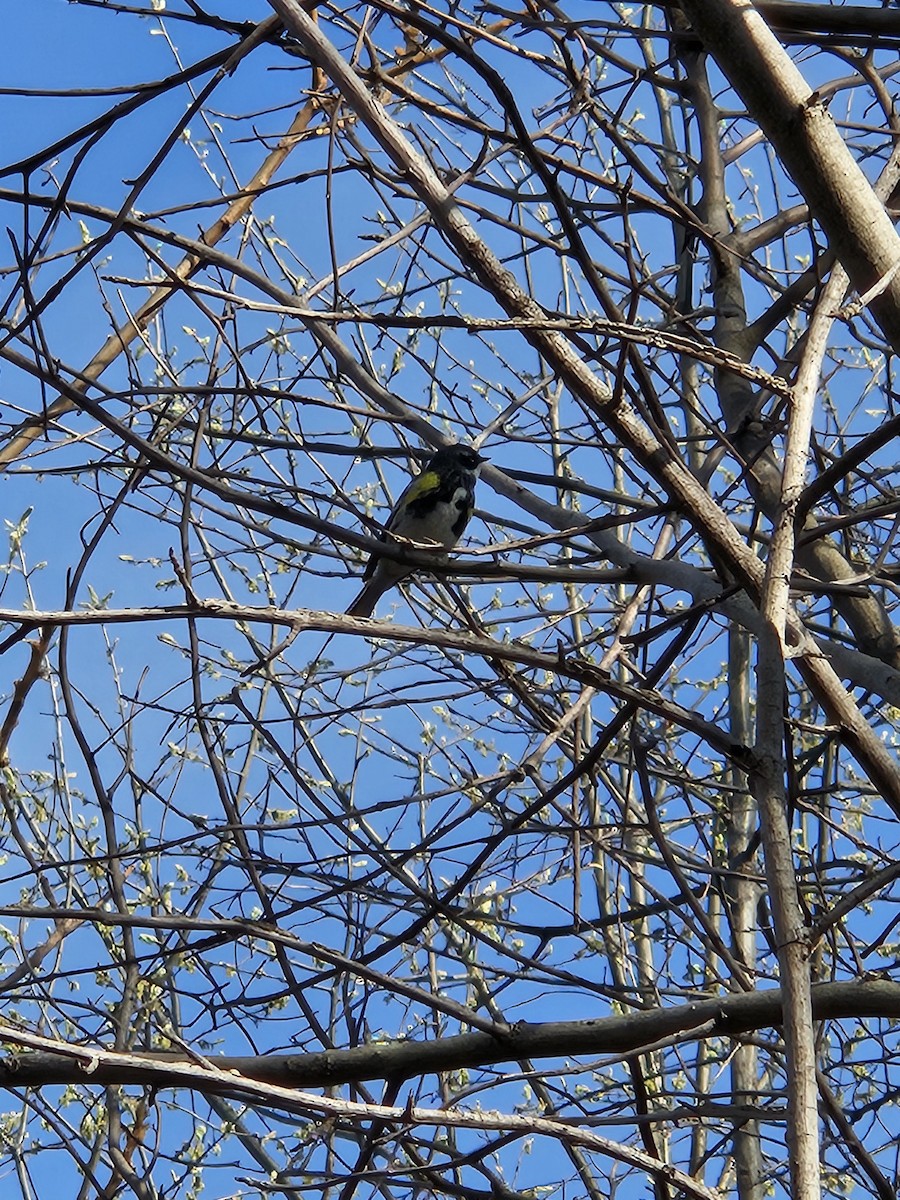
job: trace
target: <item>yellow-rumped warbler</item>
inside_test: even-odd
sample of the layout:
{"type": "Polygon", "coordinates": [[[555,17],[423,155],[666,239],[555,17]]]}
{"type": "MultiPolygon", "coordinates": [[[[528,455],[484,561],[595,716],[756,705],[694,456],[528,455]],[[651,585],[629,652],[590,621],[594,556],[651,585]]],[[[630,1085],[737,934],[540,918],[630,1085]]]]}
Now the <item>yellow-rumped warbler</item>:
{"type": "MultiPolygon", "coordinates": [[[[434,543],[442,550],[455,547],[474,511],[474,489],[484,458],[470,446],[459,444],[443,448],[436,452],[423,469],[407,486],[394,507],[386,527],[389,534],[417,543],[434,543]]],[[[382,595],[411,573],[410,567],[373,552],[367,564],[364,577],[367,582],[346,613],[355,616],[370,617],[382,595]]]]}

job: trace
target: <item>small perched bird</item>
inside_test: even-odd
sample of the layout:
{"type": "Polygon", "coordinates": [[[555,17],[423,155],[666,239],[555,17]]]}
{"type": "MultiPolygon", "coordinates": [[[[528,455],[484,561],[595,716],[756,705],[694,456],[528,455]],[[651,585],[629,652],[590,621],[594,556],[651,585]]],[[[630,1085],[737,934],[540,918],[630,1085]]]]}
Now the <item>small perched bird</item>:
{"type": "MultiPolygon", "coordinates": [[[[438,450],[424,468],[407,486],[394,507],[386,527],[389,534],[418,543],[434,543],[442,549],[450,549],[457,544],[474,511],[474,489],[484,459],[471,446],[456,444],[438,450]]],[[[381,596],[410,574],[410,568],[374,552],[368,561],[364,575],[365,583],[360,593],[346,611],[348,615],[368,617],[372,614],[381,596]]]]}

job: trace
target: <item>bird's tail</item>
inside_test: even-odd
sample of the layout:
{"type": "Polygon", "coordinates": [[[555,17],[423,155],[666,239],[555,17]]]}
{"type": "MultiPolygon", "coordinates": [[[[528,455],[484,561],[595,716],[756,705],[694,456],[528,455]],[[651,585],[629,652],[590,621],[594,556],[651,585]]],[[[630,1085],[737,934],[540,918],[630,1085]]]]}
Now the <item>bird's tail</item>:
{"type": "Polygon", "coordinates": [[[366,583],[351,604],[345,611],[346,615],[357,617],[370,617],[384,588],[373,579],[366,583]]]}

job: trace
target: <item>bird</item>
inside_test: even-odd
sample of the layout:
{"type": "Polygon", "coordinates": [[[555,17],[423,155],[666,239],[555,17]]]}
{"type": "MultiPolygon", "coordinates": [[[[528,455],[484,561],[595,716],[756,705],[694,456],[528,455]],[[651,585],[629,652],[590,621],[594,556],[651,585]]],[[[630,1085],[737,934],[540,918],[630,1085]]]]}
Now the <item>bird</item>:
{"type": "MultiPolygon", "coordinates": [[[[420,473],[411,480],[394,506],[386,526],[386,533],[417,543],[433,543],[442,550],[449,550],[457,544],[473,514],[475,485],[485,458],[469,445],[459,443],[443,447],[435,453],[420,473]]],[[[345,614],[357,617],[372,616],[380,597],[413,572],[408,566],[375,552],[369,558],[364,574],[364,586],[345,614]]]]}

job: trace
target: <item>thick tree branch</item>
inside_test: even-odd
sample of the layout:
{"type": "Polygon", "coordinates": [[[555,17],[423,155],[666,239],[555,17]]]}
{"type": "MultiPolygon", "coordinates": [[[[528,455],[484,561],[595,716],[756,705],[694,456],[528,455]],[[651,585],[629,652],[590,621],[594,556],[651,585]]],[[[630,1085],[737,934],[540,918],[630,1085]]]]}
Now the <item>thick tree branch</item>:
{"type": "MultiPolygon", "coordinates": [[[[532,1058],[609,1055],[623,1058],[664,1041],[689,1042],[699,1037],[738,1037],[782,1025],[783,993],[780,988],[725,996],[680,1006],[570,1022],[516,1023],[501,1037],[477,1031],[429,1041],[411,1040],[381,1042],[348,1049],[302,1054],[216,1057],[213,1061],[218,1072],[234,1077],[217,1080],[211,1091],[239,1091],[242,1079],[288,1087],[328,1087],[374,1079],[405,1078],[532,1058]]],[[[137,1078],[159,1087],[191,1084],[173,1070],[174,1064],[189,1065],[183,1055],[166,1051],[118,1056],[91,1047],[73,1046],[66,1052],[11,1053],[0,1065],[6,1087],[89,1083],[99,1085],[136,1082],[137,1078]]],[[[812,988],[812,1016],[815,1021],[853,1019],[900,1020],[900,984],[885,979],[822,984],[812,988]]],[[[16,1045],[18,1031],[7,1029],[0,1031],[3,1040],[16,1045]]],[[[211,1081],[198,1078],[193,1085],[205,1089],[211,1081]]]]}
{"type": "Polygon", "coordinates": [[[872,186],[846,146],[830,114],[749,0],[684,0],[681,5],[705,45],[757,121],[821,225],[856,290],[862,295],[871,294],[868,306],[894,350],[900,349],[900,239],[883,205],[873,193],[872,186]]]}

